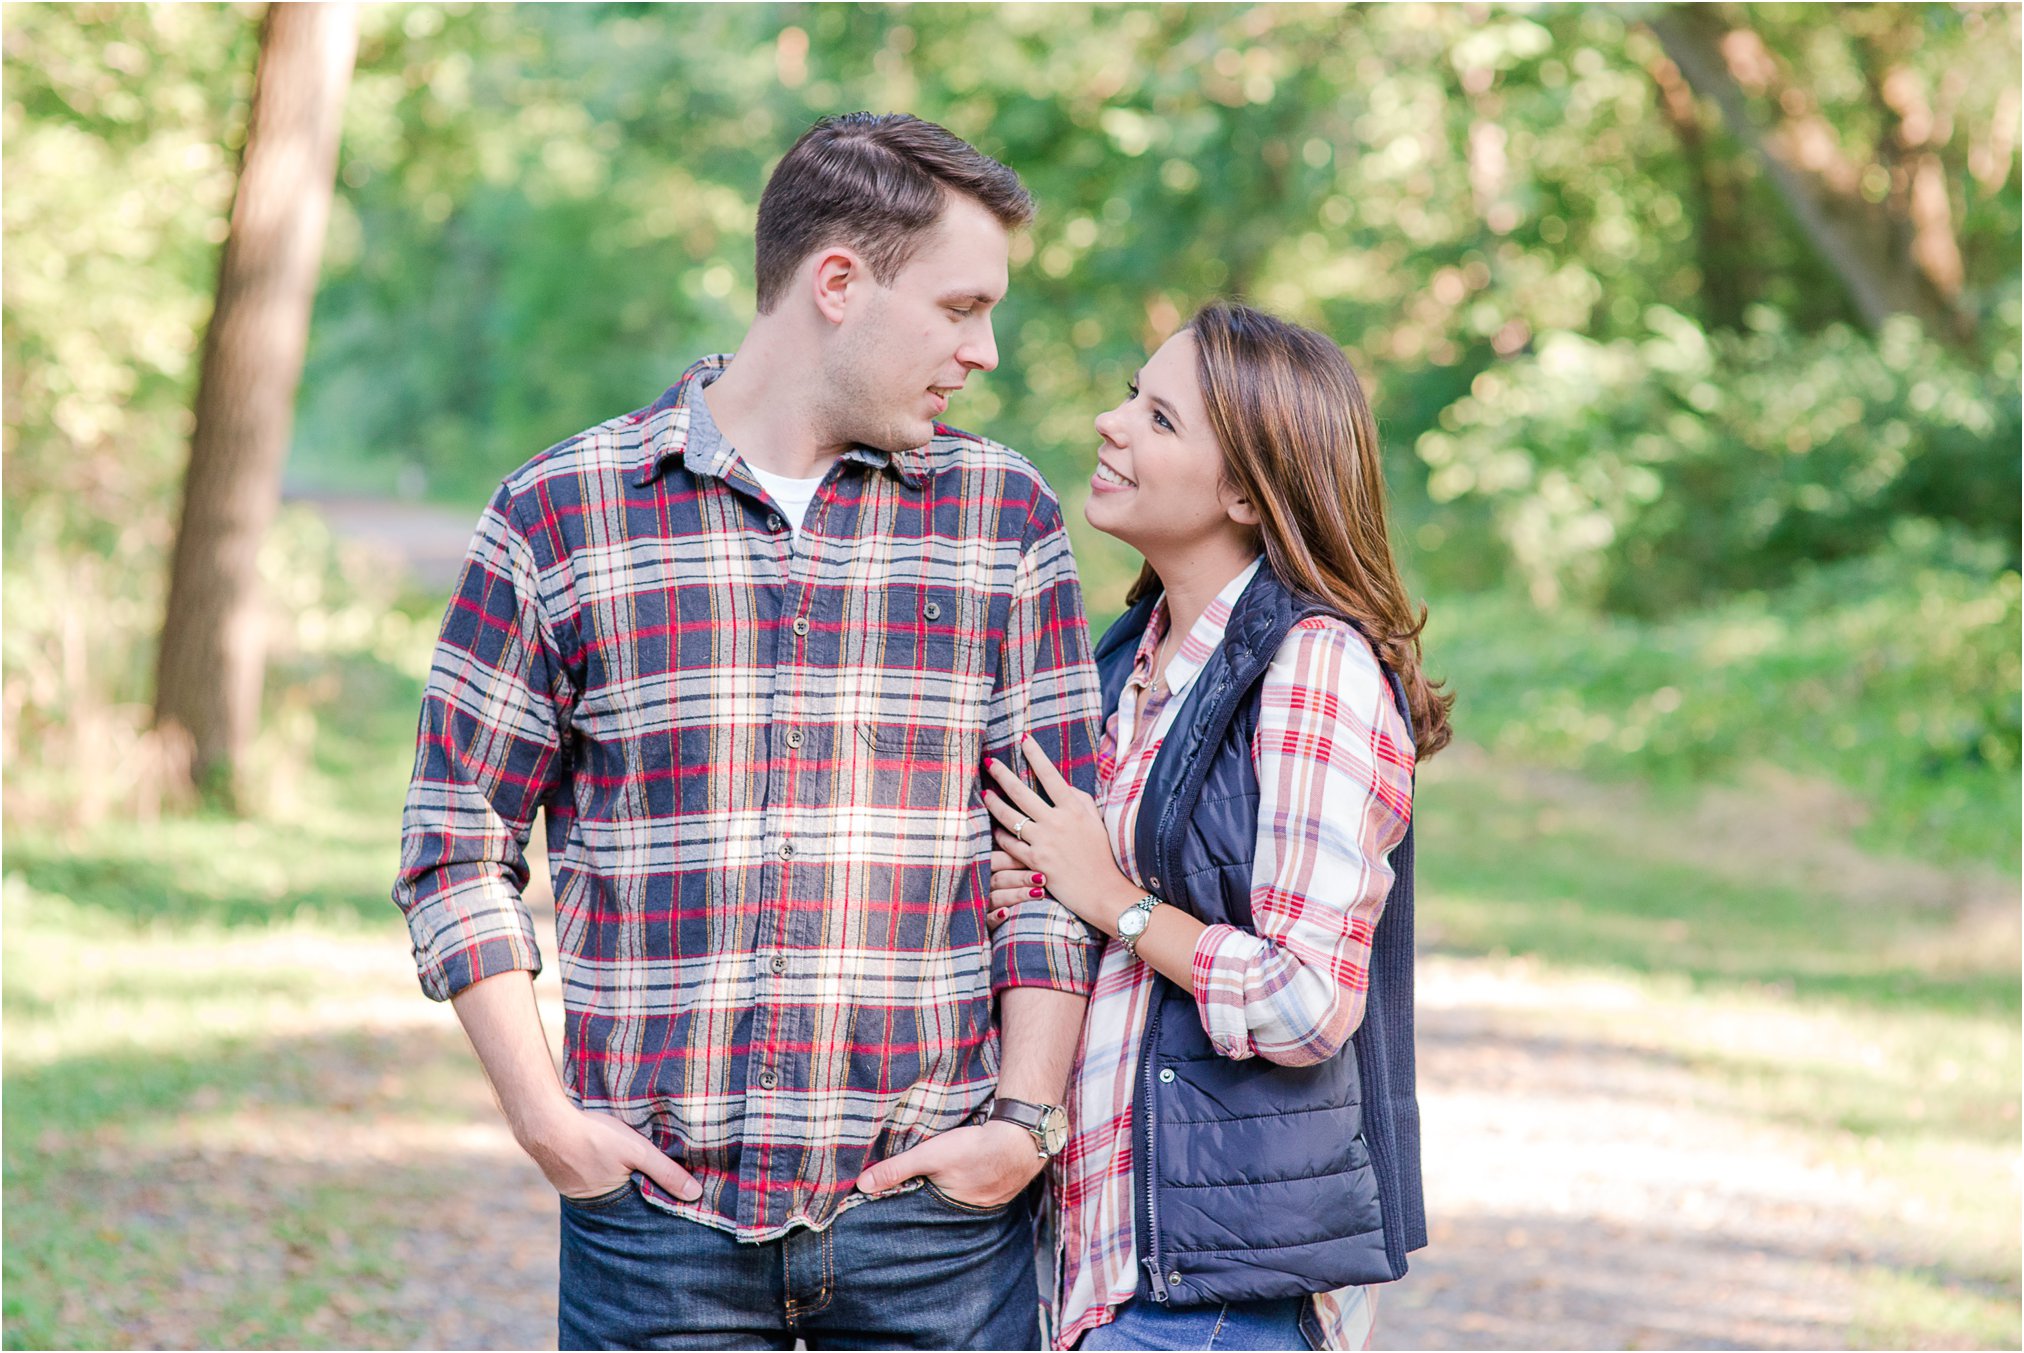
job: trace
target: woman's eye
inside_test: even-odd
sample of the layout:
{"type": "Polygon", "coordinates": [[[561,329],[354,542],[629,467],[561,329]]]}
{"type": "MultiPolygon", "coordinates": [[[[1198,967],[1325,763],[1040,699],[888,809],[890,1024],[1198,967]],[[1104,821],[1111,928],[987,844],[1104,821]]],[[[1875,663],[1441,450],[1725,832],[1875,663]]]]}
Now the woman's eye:
{"type": "Polygon", "coordinates": [[[1153,416],[1153,421],[1156,426],[1170,432],[1174,429],[1164,414],[1155,412],[1153,416]]]}
{"type": "Polygon", "coordinates": [[[1127,381],[1127,387],[1128,393],[1131,399],[1136,399],[1139,395],[1139,389],[1138,384],[1134,381],[1127,381]]]}

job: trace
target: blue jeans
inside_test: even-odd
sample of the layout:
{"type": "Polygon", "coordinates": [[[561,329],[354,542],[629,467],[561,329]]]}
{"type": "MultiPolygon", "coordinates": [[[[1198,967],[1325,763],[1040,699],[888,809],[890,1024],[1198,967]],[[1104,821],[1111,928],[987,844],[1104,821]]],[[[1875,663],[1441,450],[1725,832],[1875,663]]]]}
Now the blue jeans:
{"type": "Polygon", "coordinates": [[[561,1202],[558,1335],[561,1349],[792,1349],[798,1337],[811,1349],[1038,1349],[1039,1292],[1034,1257],[1034,1190],[998,1209],[973,1209],[924,1185],[913,1192],[860,1203],[818,1233],[801,1227],[772,1242],[740,1242],[727,1232],[675,1216],[647,1202],[631,1184],[607,1195],[561,1202]]]}
{"type": "Polygon", "coordinates": [[[1305,1350],[1313,1347],[1303,1329],[1303,1317],[1309,1303],[1307,1298],[1296,1297],[1271,1300],[1206,1304],[1188,1307],[1167,1306],[1139,1298],[1125,1304],[1111,1324],[1088,1331],[1077,1344],[1078,1350],[1305,1350]]]}

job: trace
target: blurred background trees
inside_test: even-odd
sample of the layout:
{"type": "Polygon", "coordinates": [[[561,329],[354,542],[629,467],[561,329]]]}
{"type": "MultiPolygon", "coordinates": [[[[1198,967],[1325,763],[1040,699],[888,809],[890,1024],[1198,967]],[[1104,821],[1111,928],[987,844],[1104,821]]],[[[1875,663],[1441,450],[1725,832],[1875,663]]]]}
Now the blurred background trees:
{"type": "Polygon", "coordinates": [[[447,582],[416,585],[332,535],[337,519],[459,538],[499,478],[552,442],[654,398],[690,359],[734,343],[749,314],[750,221],[772,161],[822,112],[910,108],[1016,165],[1041,199],[999,327],[1003,364],[950,414],[1033,455],[1064,497],[1096,623],[1117,612],[1136,561],[1079,521],[1097,412],[1202,298],[1234,291],[1334,334],[1373,390],[1409,585],[1430,602],[1429,663],[1456,688],[1458,743],[1421,777],[1422,1100],[1453,1167],[1428,1175],[1436,1238],[1379,1328],[1402,1345],[2018,1347],[2020,12],[2017,6],[365,5],[280,512],[259,551],[268,676],[237,799],[165,809],[181,763],[150,711],[202,360],[249,122],[262,4],[0,6],[0,456],[0,777],[5,806],[5,1344],[26,1347],[527,1346],[552,1333],[553,1198],[502,1135],[455,1018],[417,998],[388,889],[419,698],[447,582]]]}
{"type": "MultiPolygon", "coordinates": [[[[542,446],[653,397],[694,355],[731,345],[750,313],[750,221],[769,165],[814,116],[853,107],[913,109],[1018,167],[1042,202],[999,324],[1004,366],[950,415],[1031,453],[1069,502],[1095,615],[1114,614],[1133,561],[1078,522],[1095,412],[1113,402],[1131,368],[1205,296],[1235,292],[1335,334],[1374,389],[1411,579],[1436,600],[1432,662],[1457,678],[1463,736],[1547,758],[1698,776],[1763,758],[1833,777],[1869,797],[1884,839],[2014,857],[2018,747],[2019,13],[2013,6],[393,6],[366,9],[288,477],[295,491],[425,497],[474,514],[491,484],[542,446]],[[1631,679],[1597,645],[1626,625],[1668,665],[1631,679]],[[1810,653],[1737,688],[1720,676],[1785,649],[1810,653]],[[1551,632],[1554,652],[1514,651],[1551,632]]],[[[13,9],[5,17],[6,747],[11,807],[106,811],[147,781],[147,671],[202,336],[249,100],[259,8],[79,6],[13,9]]]]}

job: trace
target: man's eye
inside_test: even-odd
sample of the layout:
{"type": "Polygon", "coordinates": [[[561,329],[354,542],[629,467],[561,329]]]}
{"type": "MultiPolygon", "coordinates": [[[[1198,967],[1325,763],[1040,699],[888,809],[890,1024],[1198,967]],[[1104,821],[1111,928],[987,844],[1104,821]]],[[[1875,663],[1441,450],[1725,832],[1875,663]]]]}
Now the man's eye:
{"type": "Polygon", "coordinates": [[[974,307],[949,307],[950,312],[957,317],[962,318],[967,318],[974,313],[974,307]]]}

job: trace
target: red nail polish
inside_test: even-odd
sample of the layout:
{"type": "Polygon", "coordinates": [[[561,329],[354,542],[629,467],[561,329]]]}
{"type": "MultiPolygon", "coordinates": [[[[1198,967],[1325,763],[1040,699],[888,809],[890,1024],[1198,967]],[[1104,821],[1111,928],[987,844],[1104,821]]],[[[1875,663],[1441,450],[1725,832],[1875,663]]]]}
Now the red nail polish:
{"type": "Polygon", "coordinates": [[[1032,876],[1032,886],[1038,888],[1045,886],[1046,878],[1044,874],[1035,872],[1032,876]]]}
{"type": "Polygon", "coordinates": [[[1045,896],[1045,889],[1040,887],[1035,887],[1030,890],[1029,897],[1038,898],[1045,896]]]}

